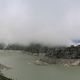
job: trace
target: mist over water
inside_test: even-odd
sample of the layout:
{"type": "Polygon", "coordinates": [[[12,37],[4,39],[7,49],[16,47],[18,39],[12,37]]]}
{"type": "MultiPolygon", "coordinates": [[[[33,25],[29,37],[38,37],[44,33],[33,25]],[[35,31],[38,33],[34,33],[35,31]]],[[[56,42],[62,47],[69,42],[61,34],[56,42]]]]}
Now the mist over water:
{"type": "Polygon", "coordinates": [[[40,43],[50,45],[54,45],[52,46],[59,45],[69,45],[70,41],[70,40],[75,39],[80,37],[80,3],[79,5],[80,1],[78,0],[46,0],[34,0],[36,1],[30,0],[0,0],[0,40],[1,42],[10,43],[17,43],[28,44],[33,42],[38,43],[40,43]]]}

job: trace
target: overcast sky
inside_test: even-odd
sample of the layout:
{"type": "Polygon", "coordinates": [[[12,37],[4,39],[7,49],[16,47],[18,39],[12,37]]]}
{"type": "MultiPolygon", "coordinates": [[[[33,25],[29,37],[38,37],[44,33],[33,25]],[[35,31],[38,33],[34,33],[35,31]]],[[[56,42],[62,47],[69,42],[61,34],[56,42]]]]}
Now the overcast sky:
{"type": "Polygon", "coordinates": [[[68,44],[69,40],[74,39],[78,39],[80,36],[80,0],[0,0],[0,41],[9,42],[14,42],[27,43],[25,44],[32,42],[37,42],[45,44],[59,45],[62,44],[68,44]]]}

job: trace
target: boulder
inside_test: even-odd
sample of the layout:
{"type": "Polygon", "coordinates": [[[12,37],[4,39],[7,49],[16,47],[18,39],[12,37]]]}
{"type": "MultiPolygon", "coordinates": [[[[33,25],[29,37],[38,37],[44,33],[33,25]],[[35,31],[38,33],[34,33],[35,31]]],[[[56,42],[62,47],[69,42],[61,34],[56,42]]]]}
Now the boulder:
{"type": "Polygon", "coordinates": [[[78,60],[74,62],[70,65],[74,66],[78,66],[80,64],[80,60],[78,60]]]}

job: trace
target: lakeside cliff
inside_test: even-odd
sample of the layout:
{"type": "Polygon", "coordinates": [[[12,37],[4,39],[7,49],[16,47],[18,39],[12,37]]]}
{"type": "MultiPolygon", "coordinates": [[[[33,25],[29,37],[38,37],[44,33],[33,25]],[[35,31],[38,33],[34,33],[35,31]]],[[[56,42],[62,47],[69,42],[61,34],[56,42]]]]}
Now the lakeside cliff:
{"type": "MultiPolygon", "coordinates": [[[[5,50],[20,50],[24,52],[29,52],[33,54],[31,55],[35,55],[36,54],[38,56],[42,54],[43,55],[47,57],[52,58],[65,59],[80,59],[80,45],[74,46],[75,45],[68,46],[70,47],[64,46],[59,46],[55,47],[51,46],[53,47],[47,46],[45,46],[41,44],[33,44],[35,43],[31,44],[27,46],[16,44],[10,44],[7,46],[6,46],[5,50]]],[[[2,48],[1,47],[1,49],[2,49],[2,48]]],[[[4,48],[3,47],[3,49],[4,49],[4,48]]]]}
{"type": "Polygon", "coordinates": [[[33,43],[27,46],[16,44],[10,44],[6,46],[5,50],[18,50],[22,51],[22,53],[30,52],[30,55],[34,55],[38,57],[41,55],[43,56],[43,60],[42,57],[40,60],[44,62],[51,63],[65,63],[75,65],[79,65],[80,63],[80,59],[79,61],[80,57],[80,45],[74,46],[75,45],[68,46],[70,47],[64,46],[58,46],[52,47],[54,46],[47,46],[40,44],[35,44],[33,43]]]}

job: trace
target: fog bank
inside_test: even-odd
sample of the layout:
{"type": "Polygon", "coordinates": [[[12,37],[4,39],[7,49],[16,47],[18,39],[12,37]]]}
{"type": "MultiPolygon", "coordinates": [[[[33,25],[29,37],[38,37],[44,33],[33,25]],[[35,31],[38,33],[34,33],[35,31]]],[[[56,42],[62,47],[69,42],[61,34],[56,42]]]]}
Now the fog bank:
{"type": "Polygon", "coordinates": [[[56,45],[69,45],[72,39],[80,39],[79,36],[80,38],[80,3],[79,5],[80,1],[78,0],[55,0],[57,1],[51,0],[34,0],[36,1],[30,0],[0,0],[0,40],[1,42],[10,43],[17,43],[28,44],[33,42],[37,43],[48,44],[46,45],[51,45],[55,46],[56,45]]]}

